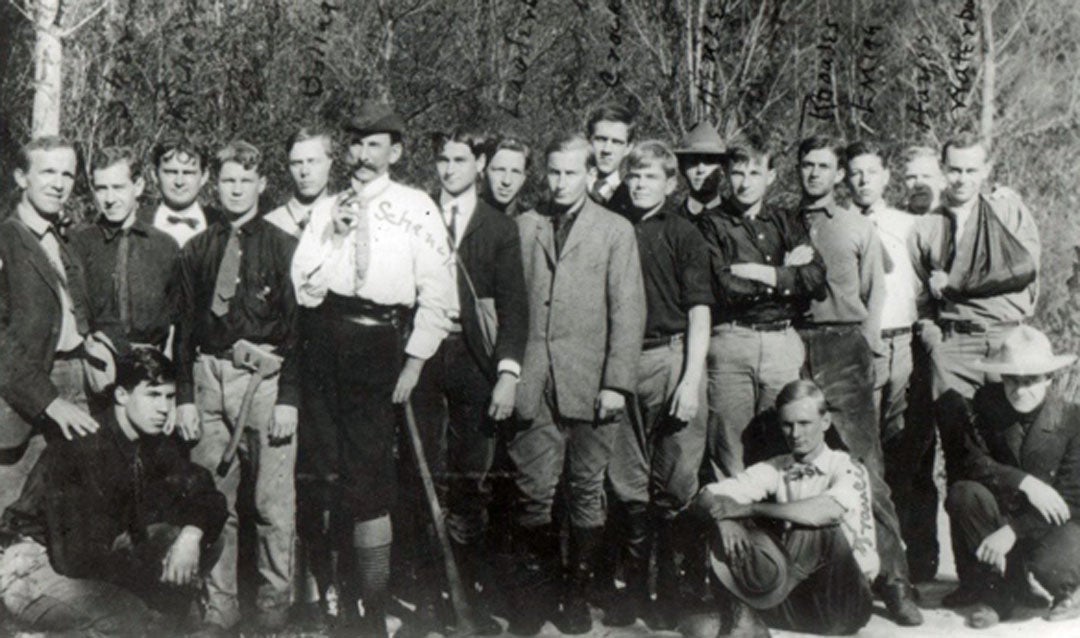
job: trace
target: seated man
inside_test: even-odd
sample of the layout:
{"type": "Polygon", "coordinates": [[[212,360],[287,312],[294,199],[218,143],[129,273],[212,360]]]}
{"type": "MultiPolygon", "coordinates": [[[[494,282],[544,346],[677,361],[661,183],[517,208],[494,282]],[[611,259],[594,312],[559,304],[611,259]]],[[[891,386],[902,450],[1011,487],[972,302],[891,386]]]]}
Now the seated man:
{"type": "Polygon", "coordinates": [[[754,465],[743,472],[703,488],[694,503],[715,521],[719,531],[710,556],[719,583],[716,597],[720,605],[720,636],[763,637],[770,635],[764,623],[783,629],[828,635],[854,634],[870,620],[873,598],[869,587],[879,568],[867,471],[845,452],[834,450],[825,445],[825,434],[831,423],[824,395],[812,381],[800,380],[787,384],[776,398],[776,417],[791,452],[754,465]]]}
{"type": "Polygon", "coordinates": [[[950,488],[945,505],[952,522],[954,553],[961,588],[942,601],[948,606],[976,604],[968,619],[972,628],[988,628],[1010,614],[1031,578],[1054,597],[1048,620],[1057,621],[1080,617],[1080,527],[1075,516],[1080,513],[1080,407],[1049,391],[1052,373],[1074,362],[1075,355],[1054,355],[1048,338],[1034,327],[1020,326],[1008,332],[998,353],[974,363],[984,373],[1001,375],[1001,382],[984,385],[974,396],[970,419],[963,425],[964,442],[957,480],[950,488]]]}
{"type": "MultiPolygon", "coordinates": [[[[227,517],[225,497],[215,489],[210,473],[190,462],[181,440],[161,435],[173,405],[175,382],[172,364],[157,350],[139,348],[119,358],[112,405],[95,417],[102,426],[96,433],[71,440],[58,440],[47,448],[30,475],[19,500],[5,510],[0,525],[0,543],[7,546],[0,560],[0,597],[14,619],[35,631],[75,631],[93,634],[145,635],[157,615],[151,608],[167,613],[187,610],[203,573],[214,563],[217,539],[227,517]]],[[[176,619],[159,619],[161,627],[176,627],[176,619]]]]}

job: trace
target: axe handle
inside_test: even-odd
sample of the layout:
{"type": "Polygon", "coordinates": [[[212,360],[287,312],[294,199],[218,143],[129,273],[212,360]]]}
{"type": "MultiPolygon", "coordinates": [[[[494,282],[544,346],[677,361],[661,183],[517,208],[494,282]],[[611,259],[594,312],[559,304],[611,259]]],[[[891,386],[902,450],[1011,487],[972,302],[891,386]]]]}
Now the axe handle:
{"type": "Polygon", "coordinates": [[[442,550],[451,601],[456,617],[456,626],[453,636],[470,636],[476,634],[472,612],[460,574],[457,567],[432,477],[423,449],[414,413],[410,402],[405,402],[405,419],[418,469],[420,474],[432,517],[438,541],[442,550]]]}
{"type": "Polygon", "coordinates": [[[246,425],[257,388],[262,379],[258,372],[254,372],[249,380],[242,399],[237,420],[229,441],[217,469],[217,473],[221,478],[226,476],[232,463],[236,456],[246,425]]]}

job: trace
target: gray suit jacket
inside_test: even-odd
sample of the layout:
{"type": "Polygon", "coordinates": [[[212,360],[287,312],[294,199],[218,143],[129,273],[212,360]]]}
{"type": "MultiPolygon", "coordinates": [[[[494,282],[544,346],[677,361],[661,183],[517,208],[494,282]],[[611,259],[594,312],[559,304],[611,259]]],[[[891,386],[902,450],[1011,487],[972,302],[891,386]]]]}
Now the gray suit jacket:
{"type": "Polygon", "coordinates": [[[531,421],[539,411],[550,372],[561,417],[592,421],[595,417],[595,400],[601,388],[616,389],[632,395],[637,384],[637,368],[646,319],[646,302],[636,238],[630,222],[587,199],[562,249],[560,257],[556,259],[552,226],[548,218],[532,210],[518,217],[529,311],[529,329],[517,398],[517,408],[520,418],[531,421]]]}

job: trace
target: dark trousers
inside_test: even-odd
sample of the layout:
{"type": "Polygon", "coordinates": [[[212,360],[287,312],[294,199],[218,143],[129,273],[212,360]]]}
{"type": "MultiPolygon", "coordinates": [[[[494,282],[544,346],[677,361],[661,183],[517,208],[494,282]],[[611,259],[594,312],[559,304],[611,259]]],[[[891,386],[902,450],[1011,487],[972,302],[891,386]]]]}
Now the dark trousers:
{"type": "MultiPolygon", "coordinates": [[[[795,527],[783,534],[782,543],[789,556],[789,572],[800,581],[779,605],[759,612],[766,623],[775,628],[822,635],[852,635],[868,623],[872,613],[873,599],[867,580],[854,557],[849,544],[838,525],[821,528],[795,527]]],[[[759,552],[750,552],[751,561],[762,556],[759,552]]]]}
{"type": "Polygon", "coordinates": [[[1072,520],[1063,525],[1046,524],[1019,536],[1007,559],[1006,575],[1002,576],[995,568],[978,560],[974,553],[985,538],[1008,523],[996,496],[984,485],[976,481],[962,480],[951,485],[945,506],[951,520],[954,550],[958,575],[962,584],[982,590],[985,602],[1008,614],[1014,604],[1011,594],[1015,587],[1026,587],[1026,575],[1029,571],[1045,590],[1056,598],[1070,594],[1080,586],[1080,522],[1072,520]]]}
{"type": "Polygon", "coordinates": [[[873,355],[857,324],[833,326],[816,326],[799,330],[808,351],[802,377],[813,380],[823,391],[830,409],[833,427],[844,448],[866,467],[871,485],[878,551],[881,561],[881,575],[887,581],[908,580],[908,567],[897,515],[884,474],[883,454],[874,400],[874,366],[873,355]]]}

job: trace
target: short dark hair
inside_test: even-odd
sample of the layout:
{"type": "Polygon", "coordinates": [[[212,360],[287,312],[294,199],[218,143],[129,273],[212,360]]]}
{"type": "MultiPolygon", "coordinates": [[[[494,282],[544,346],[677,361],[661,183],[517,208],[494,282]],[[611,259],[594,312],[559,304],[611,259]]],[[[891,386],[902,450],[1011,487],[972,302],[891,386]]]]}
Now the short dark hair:
{"type": "Polygon", "coordinates": [[[333,135],[328,127],[316,125],[305,125],[300,127],[289,136],[286,142],[285,147],[286,154],[290,153],[293,147],[298,143],[314,139],[323,139],[325,148],[328,157],[333,158],[336,148],[336,144],[333,135]]]}
{"type": "Polygon", "coordinates": [[[819,414],[823,415],[827,413],[828,405],[824,394],[817,384],[807,379],[800,379],[791,382],[784,386],[778,394],[775,401],[775,409],[777,413],[787,405],[806,398],[814,399],[818,405],[819,414]]]}
{"type": "Polygon", "coordinates": [[[132,146],[107,146],[95,149],[91,159],[91,171],[103,170],[121,162],[125,162],[129,169],[130,178],[133,183],[142,176],[142,162],[137,151],[132,146]]]}
{"type": "Polygon", "coordinates": [[[941,164],[945,165],[948,151],[953,148],[962,149],[972,148],[977,146],[982,148],[988,156],[990,151],[989,145],[985,139],[975,131],[967,129],[962,129],[947,140],[942,147],[940,159],[941,164]]]}
{"type": "Polygon", "coordinates": [[[151,385],[160,385],[168,383],[175,383],[176,379],[175,367],[169,359],[157,349],[148,347],[133,347],[130,351],[118,357],[116,363],[116,376],[115,387],[121,387],[130,392],[144,381],[151,385]]]}
{"type": "Polygon", "coordinates": [[[164,138],[153,147],[151,158],[155,170],[160,168],[162,163],[175,156],[184,155],[191,157],[197,160],[200,171],[205,172],[209,167],[207,150],[203,145],[186,136],[180,135],[169,135],[164,138]]]}
{"type": "Polygon", "coordinates": [[[34,137],[20,147],[17,156],[16,168],[20,169],[25,172],[30,170],[31,161],[30,156],[31,152],[36,151],[48,151],[65,148],[69,148],[75,151],[75,145],[70,139],[65,137],[52,135],[34,137]]]}
{"type": "Polygon", "coordinates": [[[757,134],[748,134],[737,139],[728,147],[724,159],[725,166],[729,168],[739,163],[766,158],[768,169],[775,168],[775,163],[780,154],[779,145],[772,138],[757,134]]]}
{"type": "Polygon", "coordinates": [[[489,146],[488,157],[489,160],[501,150],[507,150],[521,153],[524,156],[526,169],[531,165],[532,153],[530,146],[521,138],[513,134],[500,134],[492,140],[489,146]]]}
{"type": "Polygon", "coordinates": [[[438,156],[447,143],[453,142],[467,145],[476,159],[483,157],[488,160],[489,144],[489,137],[484,133],[475,129],[462,127],[458,127],[449,132],[435,132],[431,137],[433,153],[438,156]]]}
{"type": "Polygon", "coordinates": [[[216,152],[214,159],[213,170],[219,173],[224,163],[235,162],[241,165],[246,170],[254,170],[261,175],[260,167],[262,162],[262,153],[255,145],[240,139],[230,142],[216,152]]]}
{"type": "Polygon", "coordinates": [[[839,163],[843,156],[840,143],[835,138],[825,135],[814,135],[801,141],[798,147],[797,154],[797,159],[800,163],[806,155],[813,151],[825,149],[832,151],[839,163]]]}
{"type": "Polygon", "coordinates": [[[623,123],[627,128],[628,142],[632,142],[634,138],[635,123],[636,115],[632,109],[625,105],[613,103],[607,103],[596,108],[589,114],[586,124],[586,130],[588,137],[592,137],[595,131],[595,127],[598,122],[605,121],[623,123]]]}
{"type": "Polygon", "coordinates": [[[887,166],[888,159],[882,146],[875,141],[869,140],[859,140],[848,145],[844,150],[842,160],[845,170],[849,169],[851,161],[856,158],[865,155],[873,155],[880,159],[883,166],[887,166]]]}

